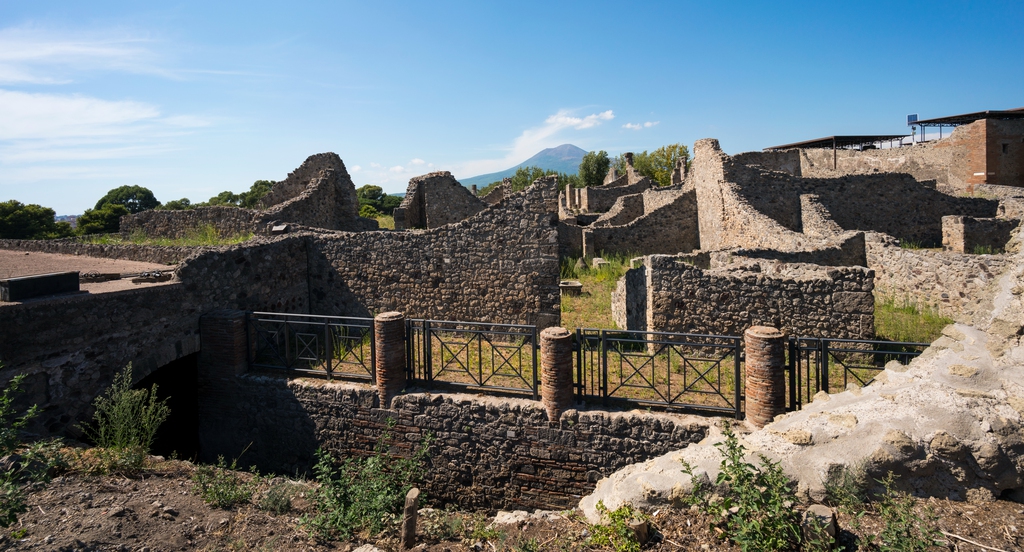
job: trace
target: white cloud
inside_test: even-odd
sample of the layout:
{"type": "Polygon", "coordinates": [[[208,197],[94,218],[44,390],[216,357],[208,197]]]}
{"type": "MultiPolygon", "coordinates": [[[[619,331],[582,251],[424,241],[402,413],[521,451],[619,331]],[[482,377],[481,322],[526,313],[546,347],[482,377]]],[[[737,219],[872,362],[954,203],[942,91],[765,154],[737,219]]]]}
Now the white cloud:
{"type": "Polygon", "coordinates": [[[72,82],[75,75],[83,72],[114,71],[156,75],[168,78],[180,78],[175,72],[160,66],[158,55],[147,46],[154,41],[131,36],[115,31],[88,34],[50,31],[27,26],[0,29],[0,84],[61,84],[72,82]]]}
{"type": "Polygon", "coordinates": [[[57,138],[110,135],[119,133],[135,123],[156,119],[161,114],[155,106],[135,101],[110,101],[78,95],[33,94],[0,89],[0,140],[43,138],[53,139],[57,138]]]}
{"type": "Polygon", "coordinates": [[[382,168],[382,165],[379,164],[374,162],[371,162],[370,165],[371,168],[382,168]]]}
{"type": "Polygon", "coordinates": [[[659,124],[660,121],[649,121],[642,123],[628,123],[621,126],[625,128],[633,130],[640,130],[644,128],[650,128],[659,124]]]}
{"type": "Polygon", "coordinates": [[[387,170],[391,172],[396,173],[400,173],[405,172],[406,169],[402,166],[400,165],[396,165],[387,170]]]}
{"type": "Polygon", "coordinates": [[[408,162],[412,165],[424,165],[425,161],[416,157],[408,162]]]}
{"type": "Polygon", "coordinates": [[[514,140],[505,157],[496,159],[469,161],[455,166],[452,170],[459,178],[465,178],[506,169],[523,161],[545,148],[557,146],[564,142],[564,131],[590,129],[615,118],[613,111],[609,110],[581,117],[573,116],[569,110],[563,109],[547,118],[543,125],[525,130],[514,140]]]}
{"type": "Polygon", "coordinates": [[[351,172],[356,173],[361,171],[362,169],[362,167],[358,165],[355,165],[350,168],[351,172]]]}

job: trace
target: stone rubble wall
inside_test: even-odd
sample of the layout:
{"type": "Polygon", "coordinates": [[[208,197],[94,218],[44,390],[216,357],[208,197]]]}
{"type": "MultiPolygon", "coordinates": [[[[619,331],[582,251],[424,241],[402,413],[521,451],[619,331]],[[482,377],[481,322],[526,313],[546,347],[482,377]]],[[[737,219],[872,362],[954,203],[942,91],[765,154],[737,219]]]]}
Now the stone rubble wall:
{"type": "Polygon", "coordinates": [[[268,230],[270,225],[282,223],[291,223],[329,230],[336,230],[357,232],[377,229],[378,225],[375,220],[358,217],[359,205],[354,185],[343,164],[336,154],[331,154],[341,167],[324,169],[310,181],[307,187],[295,197],[274,205],[258,213],[256,224],[257,230],[268,230]]]}
{"type": "Polygon", "coordinates": [[[0,249],[70,255],[78,255],[103,258],[118,259],[174,265],[190,256],[211,249],[207,247],[161,246],[130,244],[96,244],[80,242],[77,237],[51,240],[30,240],[0,239],[0,249]]]}
{"type": "Polygon", "coordinates": [[[646,313],[645,327],[626,329],[723,335],[741,335],[748,327],[763,325],[779,328],[789,335],[838,338],[869,339],[874,337],[874,272],[862,267],[823,267],[815,265],[766,262],[713,269],[703,269],[672,256],[650,255],[643,258],[644,286],[635,285],[637,268],[628,271],[619,292],[614,295],[613,313],[618,312],[617,321],[637,322],[638,318],[629,311],[641,302],[646,313]]]}
{"type": "Polygon", "coordinates": [[[978,247],[986,247],[995,252],[1003,250],[1020,223],[1020,219],[986,218],[978,218],[962,216],[946,216],[942,218],[943,243],[943,250],[959,253],[973,253],[978,247]]]}
{"type": "Polygon", "coordinates": [[[617,469],[702,440],[708,430],[704,418],[667,414],[567,411],[552,425],[540,401],[451,394],[435,394],[415,391],[395,397],[391,409],[381,408],[375,388],[354,384],[280,378],[250,374],[232,379],[220,389],[213,404],[203,404],[206,413],[200,433],[205,458],[213,459],[219,454],[234,458],[246,450],[241,462],[258,466],[260,470],[284,473],[308,473],[314,461],[314,451],[320,446],[340,458],[371,454],[384,433],[390,453],[410,456],[430,436],[427,472],[421,486],[435,504],[452,503],[468,509],[561,509],[569,507],[593,489],[598,480],[617,469]]]}
{"type": "Polygon", "coordinates": [[[258,211],[228,206],[211,206],[185,210],[149,210],[134,214],[122,216],[120,224],[120,235],[129,236],[138,231],[150,237],[170,238],[174,239],[186,237],[204,226],[210,226],[216,229],[222,238],[257,232],[258,211]]]}
{"type": "Polygon", "coordinates": [[[560,258],[578,257],[582,256],[583,246],[583,232],[584,228],[574,223],[575,219],[570,220],[560,220],[557,227],[558,234],[559,254],[560,258]]]}
{"type": "Polygon", "coordinates": [[[620,226],[628,223],[645,214],[644,193],[624,196],[617,198],[613,206],[590,225],[590,227],[599,227],[620,226]]]}
{"type": "MultiPolygon", "coordinates": [[[[259,206],[262,211],[298,197],[315,180],[320,177],[323,170],[332,170],[339,174],[348,174],[343,162],[339,156],[332,152],[311,155],[283,180],[275,183],[271,190],[261,200],[259,206]]],[[[353,184],[351,199],[354,203],[348,206],[345,215],[358,216],[358,201],[353,184]]]]}
{"type": "Polygon", "coordinates": [[[815,249],[792,251],[781,251],[773,249],[736,248],[705,252],[709,257],[708,268],[719,268],[746,261],[773,261],[787,263],[803,263],[827,266],[868,266],[867,261],[865,241],[865,233],[850,231],[828,239],[815,249]]]}
{"type": "Polygon", "coordinates": [[[803,220],[800,196],[810,194],[818,197],[817,202],[843,230],[875,231],[928,245],[941,243],[941,217],[947,215],[964,215],[976,217],[994,217],[999,206],[996,200],[972,197],[956,197],[940,192],[926,182],[919,182],[909,175],[892,173],[842,175],[835,178],[801,178],[745,164],[723,153],[715,140],[700,140],[695,145],[695,156],[689,185],[696,187],[699,207],[702,246],[707,249],[738,247],[774,248],[782,251],[813,248],[815,239],[802,231],[803,220]]]}
{"type": "Polygon", "coordinates": [[[582,212],[595,213],[603,213],[612,208],[618,198],[628,195],[641,193],[651,188],[654,184],[649,180],[645,178],[633,183],[619,185],[613,184],[601,186],[594,186],[576,189],[579,195],[579,205],[582,212]]]}
{"type": "Polygon", "coordinates": [[[488,207],[490,203],[475,196],[461,184],[446,170],[412,178],[409,183],[405,197],[401,205],[395,210],[396,230],[413,229],[432,229],[467,219],[488,207]]]}
{"type": "Polygon", "coordinates": [[[658,195],[659,202],[651,202],[653,209],[625,225],[597,227],[593,224],[583,229],[583,255],[588,257],[604,254],[664,254],[687,253],[699,248],[697,203],[695,192],[674,191],[662,192],[658,195]],[[670,196],[671,201],[663,201],[670,196]]]}
{"type": "Polygon", "coordinates": [[[1008,268],[1007,255],[976,255],[934,250],[901,248],[898,241],[890,236],[870,233],[867,237],[867,265],[875,271],[876,292],[899,302],[904,301],[934,308],[944,315],[959,320],[967,316],[971,306],[979,301],[993,281],[1008,268]]]}
{"type": "Polygon", "coordinates": [[[557,201],[557,181],[552,177],[538,180],[533,186],[466,220],[425,231],[321,234],[310,245],[310,289],[313,313],[365,316],[373,312],[399,310],[411,317],[503,323],[534,324],[544,327],[557,325],[560,318],[557,201]]]}

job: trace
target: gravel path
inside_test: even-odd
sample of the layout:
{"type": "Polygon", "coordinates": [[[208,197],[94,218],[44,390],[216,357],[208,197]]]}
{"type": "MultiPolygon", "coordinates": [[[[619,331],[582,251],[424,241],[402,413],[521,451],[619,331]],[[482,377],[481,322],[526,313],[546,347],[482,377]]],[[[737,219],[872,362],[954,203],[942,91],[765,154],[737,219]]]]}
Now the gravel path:
{"type": "MultiPolygon", "coordinates": [[[[84,274],[90,272],[128,274],[158,271],[173,271],[175,267],[154,263],[83,256],[9,250],[0,249],[0,279],[57,272],[78,271],[84,274]]],[[[137,288],[141,286],[162,285],[167,283],[133,284],[129,278],[104,282],[82,283],[80,287],[82,291],[95,294],[137,288]]]]}

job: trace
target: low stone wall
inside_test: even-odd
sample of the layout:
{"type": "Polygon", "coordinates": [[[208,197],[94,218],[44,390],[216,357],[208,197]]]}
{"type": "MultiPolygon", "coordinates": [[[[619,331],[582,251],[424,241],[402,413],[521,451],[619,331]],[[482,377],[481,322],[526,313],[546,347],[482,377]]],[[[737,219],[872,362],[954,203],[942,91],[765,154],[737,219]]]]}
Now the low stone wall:
{"type": "Polygon", "coordinates": [[[673,197],[672,201],[660,201],[658,205],[641,216],[624,225],[599,227],[592,225],[583,230],[583,254],[588,257],[604,254],[665,254],[686,253],[700,248],[696,197],[694,192],[673,191],[664,193],[657,199],[664,199],[665,195],[673,197]]]}
{"type": "Polygon", "coordinates": [[[821,242],[817,248],[800,251],[782,251],[771,249],[754,249],[740,248],[720,250],[707,252],[710,258],[709,268],[718,268],[746,261],[760,261],[765,260],[786,263],[801,263],[828,266],[868,266],[866,254],[865,232],[845,232],[840,235],[821,242]]]}
{"type": "Polygon", "coordinates": [[[634,195],[623,196],[618,198],[610,209],[591,224],[590,227],[599,227],[620,226],[628,223],[636,219],[645,213],[644,204],[644,198],[643,194],[632,194],[634,195]]]}
{"type": "Polygon", "coordinates": [[[636,310],[641,303],[646,313],[645,327],[627,329],[724,335],[739,335],[750,326],[766,325],[778,328],[788,335],[863,339],[874,338],[874,322],[873,271],[860,267],[823,267],[815,265],[764,262],[704,270],[673,256],[652,255],[643,258],[643,267],[630,269],[614,297],[617,322],[637,323],[636,310]],[[633,271],[641,271],[644,285],[637,285],[638,277],[633,271]]]}
{"type": "Polygon", "coordinates": [[[189,257],[211,249],[207,247],[161,246],[129,244],[112,245],[84,243],[75,238],[53,240],[24,240],[0,239],[0,249],[95,257],[158,263],[171,265],[179,263],[189,257]]]}
{"type": "Polygon", "coordinates": [[[582,211],[592,213],[600,213],[610,210],[619,197],[640,193],[651,188],[653,184],[647,179],[643,179],[635,183],[623,185],[594,186],[576,189],[579,195],[579,207],[582,211]]]}
{"type": "Polygon", "coordinates": [[[120,234],[127,236],[139,231],[150,237],[184,238],[204,226],[214,227],[220,236],[225,238],[242,234],[257,232],[258,212],[252,210],[225,206],[213,206],[184,210],[150,210],[131,215],[122,216],[120,224],[120,234]]]}
{"type": "Polygon", "coordinates": [[[559,254],[560,258],[577,257],[582,256],[583,244],[583,227],[565,220],[560,220],[558,224],[558,234],[559,254]]]}
{"type": "Polygon", "coordinates": [[[1006,270],[1008,263],[1006,255],[975,255],[933,250],[900,248],[898,240],[881,234],[867,234],[867,254],[868,266],[874,270],[877,293],[899,300],[934,308],[945,315],[961,321],[966,319],[970,306],[978,302],[991,282],[1006,270]]]}
{"type": "Polygon", "coordinates": [[[959,253],[974,253],[976,249],[983,248],[987,249],[991,252],[1001,252],[1015,230],[1020,224],[1020,220],[1016,219],[986,218],[979,218],[960,216],[947,216],[942,218],[942,227],[943,235],[942,244],[944,250],[959,253]]]}
{"type": "Polygon", "coordinates": [[[200,399],[202,455],[208,461],[218,456],[239,457],[265,471],[308,473],[318,446],[339,457],[371,455],[382,436],[391,453],[409,456],[429,436],[428,471],[421,486],[434,504],[453,503],[465,508],[543,509],[569,509],[603,477],[617,469],[698,442],[706,435],[706,426],[700,418],[667,414],[566,411],[557,423],[551,423],[540,401],[412,391],[394,398],[391,408],[380,408],[377,391],[369,386],[253,375],[245,375],[228,379],[208,380],[200,399]]]}

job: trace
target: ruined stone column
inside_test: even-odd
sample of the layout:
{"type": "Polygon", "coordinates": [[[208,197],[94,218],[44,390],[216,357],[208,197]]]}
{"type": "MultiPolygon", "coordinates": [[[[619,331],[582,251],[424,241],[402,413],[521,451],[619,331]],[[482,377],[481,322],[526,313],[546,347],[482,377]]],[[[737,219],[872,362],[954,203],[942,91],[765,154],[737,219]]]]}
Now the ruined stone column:
{"type": "Polygon", "coordinates": [[[374,320],[374,336],[376,360],[375,365],[376,382],[381,408],[390,408],[392,398],[401,392],[406,386],[406,367],[405,318],[403,313],[397,312],[386,312],[376,316],[374,320]]]}
{"type": "Polygon", "coordinates": [[[746,364],[746,391],[745,395],[746,419],[755,426],[760,428],[773,421],[776,416],[784,413],[786,409],[785,367],[785,335],[778,329],[766,326],[752,326],[744,332],[746,364]]]}
{"type": "Polygon", "coordinates": [[[541,378],[541,400],[548,414],[549,421],[556,422],[560,419],[561,414],[572,407],[573,403],[572,344],[572,334],[564,328],[558,327],[549,327],[540,332],[541,378]]]}

